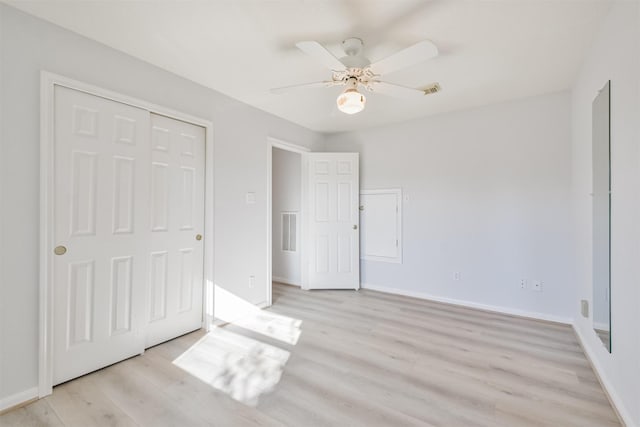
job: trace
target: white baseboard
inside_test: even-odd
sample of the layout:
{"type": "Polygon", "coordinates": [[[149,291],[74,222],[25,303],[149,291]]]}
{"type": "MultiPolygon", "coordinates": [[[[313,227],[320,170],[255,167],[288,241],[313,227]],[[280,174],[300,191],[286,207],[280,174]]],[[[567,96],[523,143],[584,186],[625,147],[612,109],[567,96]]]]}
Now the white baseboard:
{"type": "Polygon", "coordinates": [[[574,322],[573,328],[584,352],[592,367],[598,379],[618,416],[626,427],[638,427],[634,422],[629,411],[622,401],[605,373],[605,372],[594,353],[592,347],[588,345],[588,342],[585,338],[579,327],[574,322]]]}
{"type": "Polygon", "coordinates": [[[609,329],[609,324],[605,323],[600,323],[594,322],[593,325],[594,329],[596,329],[602,331],[608,331],[609,329]]]}
{"type": "Polygon", "coordinates": [[[425,293],[413,291],[409,291],[400,289],[362,283],[361,288],[382,292],[438,302],[483,310],[522,317],[571,325],[573,324],[573,319],[566,317],[557,316],[544,313],[532,312],[516,309],[499,306],[495,306],[468,301],[436,296],[425,293]]]}
{"type": "MultiPolygon", "coordinates": [[[[220,327],[226,325],[230,323],[229,321],[220,319],[214,317],[210,325],[212,327],[220,327]]],[[[267,301],[263,301],[263,302],[252,304],[254,305],[259,309],[263,309],[268,307],[270,306],[267,301]]],[[[232,321],[231,321],[232,324],[234,322],[232,321]]]]}
{"type": "Polygon", "coordinates": [[[281,283],[289,285],[296,286],[300,287],[300,284],[290,279],[282,277],[276,276],[272,276],[272,281],[281,283]]]}
{"type": "Polygon", "coordinates": [[[34,399],[38,397],[38,387],[32,388],[4,398],[0,399],[0,413],[6,410],[17,406],[34,399]]]}

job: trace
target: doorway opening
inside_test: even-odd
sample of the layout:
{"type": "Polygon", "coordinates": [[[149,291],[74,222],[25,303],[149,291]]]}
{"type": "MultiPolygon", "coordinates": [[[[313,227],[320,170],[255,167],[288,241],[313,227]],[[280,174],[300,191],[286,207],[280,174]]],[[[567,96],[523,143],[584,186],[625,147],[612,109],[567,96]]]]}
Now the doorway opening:
{"type": "Polygon", "coordinates": [[[267,306],[273,305],[273,281],[279,281],[305,289],[360,289],[359,212],[359,154],[344,152],[333,153],[321,152],[310,152],[306,148],[269,138],[268,142],[267,193],[267,259],[268,285],[267,306]]]}
{"type": "Polygon", "coordinates": [[[306,148],[272,138],[268,139],[268,202],[268,249],[269,253],[268,262],[268,305],[272,305],[273,286],[274,282],[305,288],[304,283],[305,275],[303,270],[304,244],[304,220],[305,200],[303,162],[303,155],[310,151],[306,148]]]}

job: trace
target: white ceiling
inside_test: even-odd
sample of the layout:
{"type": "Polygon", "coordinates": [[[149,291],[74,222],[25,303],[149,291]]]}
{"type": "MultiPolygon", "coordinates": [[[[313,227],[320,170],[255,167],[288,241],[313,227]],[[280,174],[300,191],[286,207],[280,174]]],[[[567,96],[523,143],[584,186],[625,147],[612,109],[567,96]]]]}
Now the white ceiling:
{"type": "Polygon", "coordinates": [[[155,1],[7,0],[13,6],[151,63],[261,109],[316,131],[331,132],[360,129],[445,112],[562,90],[570,87],[585,54],[611,4],[609,0],[442,0],[438,1],[378,0],[341,1],[335,0],[246,0],[155,1]],[[384,77],[386,81],[418,88],[436,81],[442,85],[442,93],[410,101],[391,98],[377,94],[367,94],[367,108],[360,114],[348,116],[336,110],[335,99],[341,88],[323,88],[283,95],[270,95],[269,88],[330,79],[330,72],[294,47],[295,41],[316,40],[324,44],[337,56],[342,56],[340,41],[353,35],[364,39],[366,56],[375,61],[423,39],[431,39],[440,49],[440,57],[384,77]]]}

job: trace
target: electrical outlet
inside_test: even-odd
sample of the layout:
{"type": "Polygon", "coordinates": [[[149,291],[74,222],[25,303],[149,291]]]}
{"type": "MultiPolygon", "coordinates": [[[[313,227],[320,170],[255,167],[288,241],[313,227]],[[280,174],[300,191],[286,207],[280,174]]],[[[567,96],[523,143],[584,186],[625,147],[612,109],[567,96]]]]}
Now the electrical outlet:
{"type": "Polygon", "coordinates": [[[581,313],[583,317],[588,318],[589,316],[589,304],[587,300],[581,300],[581,313]]]}
{"type": "Polygon", "coordinates": [[[249,289],[253,289],[254,288],[255,280],[255,276],[251,275],[253,276],[249,276],[249,289]]]}
{"type": "Polygon", "coordinates": [[[534,280],[532,283],[532,288],[531,286],[532,291],[541,292],[543,287],[543,283],[542,281],[534,280]]]}
{"type": "Polygon", "coordinates": [[[527,287],[527,280],[525,279],[521,279],[520,284],[520,288],[522,289],[526,289],[527,287]]]}
{"type": "Polygon", "coordinates": [[[461,277],[459,272],[455,271],[457,272],[453,272],[453,280],[455,281],[459,281],[461,277]]]}

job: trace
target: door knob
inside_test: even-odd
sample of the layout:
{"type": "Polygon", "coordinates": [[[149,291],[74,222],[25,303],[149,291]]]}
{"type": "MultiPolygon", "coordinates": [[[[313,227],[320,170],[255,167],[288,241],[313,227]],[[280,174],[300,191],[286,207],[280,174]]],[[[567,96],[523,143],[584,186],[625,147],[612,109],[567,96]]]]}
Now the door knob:
{"type": "Polygon", "coordinates": [[[197,241],[201,241],[202,240],[202,236],[201,234],[197,234],[195,238],[196,238],[197,241]]]}
{"type": "Polygon", "coordinates": [[[353,225],[352,229],[353,228],[355,230],[357,230],[358,226],[357,225],[353,225]]]}
{"type": "Polygon", "coordinates": [[[59,245],[61,246],[56,246],[54,249],[54,253],[57,255],[63,255],[67,252],[67,248],[65,246],[59,245]]]}

